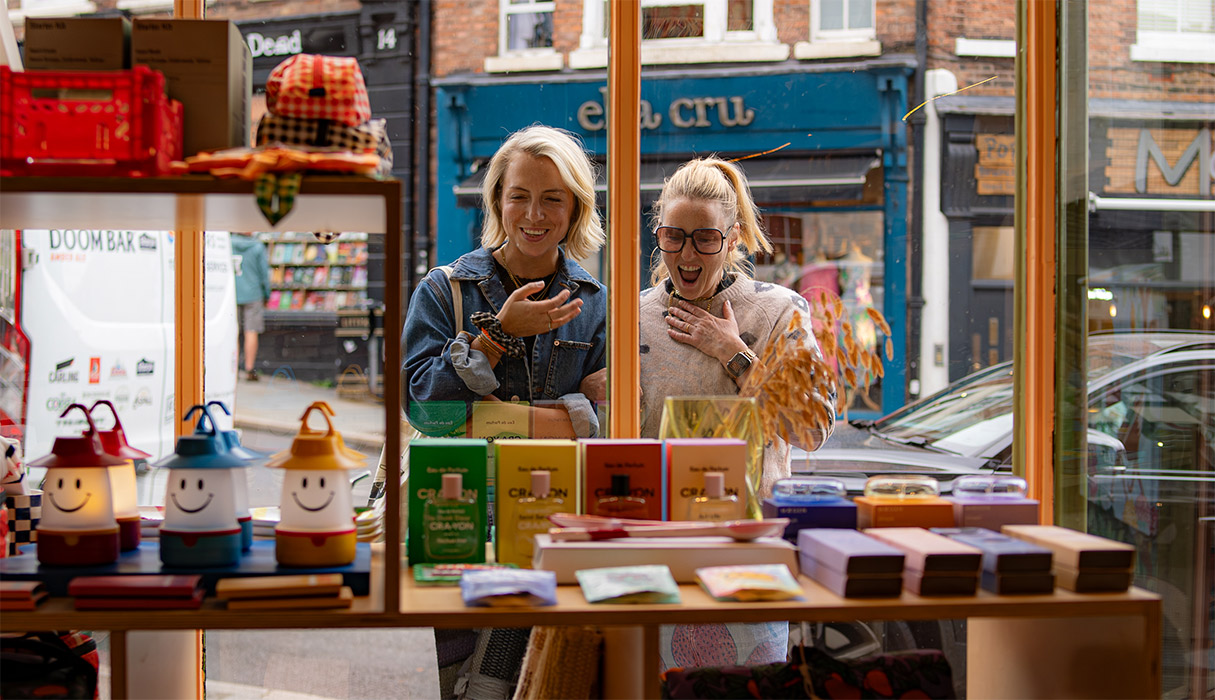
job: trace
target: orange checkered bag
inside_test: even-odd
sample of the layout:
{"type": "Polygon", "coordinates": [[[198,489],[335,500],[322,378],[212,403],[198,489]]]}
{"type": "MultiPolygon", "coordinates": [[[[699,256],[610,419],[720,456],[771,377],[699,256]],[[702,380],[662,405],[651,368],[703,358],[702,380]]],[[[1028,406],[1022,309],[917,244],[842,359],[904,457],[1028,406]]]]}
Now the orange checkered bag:
{"type": "Polygon", "coordinates": [[[357,59],[350,57],[338,57],[307,54],[298,54],[283,61],[274,68],[266,83],[267,108],[272,114],[305,119],[324,119],[358,127],[370,118],[371,112],[367,90],[357,59]]]}

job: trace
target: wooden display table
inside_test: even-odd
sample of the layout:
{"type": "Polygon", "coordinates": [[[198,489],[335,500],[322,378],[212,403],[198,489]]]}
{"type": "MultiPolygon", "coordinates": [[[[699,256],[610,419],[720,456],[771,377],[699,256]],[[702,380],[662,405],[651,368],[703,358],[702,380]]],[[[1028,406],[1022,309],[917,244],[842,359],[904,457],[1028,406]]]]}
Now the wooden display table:
{"type": "MultiPolygon", "coordinates": [[[[982,591],[976,596],[925,598],[905,592],[899,599],[842,599],[803,576],[804,600],[762,603],[724,603],[715,601],[695,585],[681,585],[682,604],[608,605],[586,603],[578,586],[559,586],[557,606],[533,608],[471,608],[463,606],[458,587],[417,587],[408,575],[401,576],[399,611],[384,611],[378,557],[373,566],[371,596],[356,598],[353,608],[339,611],[278,610],[227,612],[220,601],[208,599],[199,611],[74,611],[70,598],[56,597],[34,612],[6,612],[0,620],[3,632],[43,629],[139,630],[433,627],[452,628],[593,625],[605,627],[607,671],[604,680],[606,698],[658,697],[658,625],[726,622],[968,619],[967,694],[976,698],[1066,697],[1070,698],[1157,697],[1161,686],[1160,597],[1139,589],[1113,594],[1077,594],[1059,589],[1052,595],[998,596],[982,591]]],[[[126,694],[116,653],[114,698],[126,694]]]]}

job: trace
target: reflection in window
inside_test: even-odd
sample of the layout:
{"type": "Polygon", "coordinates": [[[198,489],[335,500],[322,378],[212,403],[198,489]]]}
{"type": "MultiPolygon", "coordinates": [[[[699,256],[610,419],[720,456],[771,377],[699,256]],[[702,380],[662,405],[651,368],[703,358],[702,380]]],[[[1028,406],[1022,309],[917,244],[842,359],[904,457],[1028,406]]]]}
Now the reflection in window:
{"type": "Polygon", "coordinates": [[[500,52],[504,54],[531,49],[551,49],[553,45],[553,2],[528,2],[524,0],[503,0],[502,9],[502,31],[500,37],[500,52]]]}
{"type": "Polygon", "coordinates": [[[1210,62],[1215,53],[1215,4],[1209,0],[1140,0],[1138,5],[1136,45],[1132,46],[1131,60],[1197,62],[1210,62]]]}
{"type": "Polygon", "coordinates": [[[870,37],[874,36],[875,16],[874,0],[812,0],[812,17],[817,20],[817,32],[866,34],[870,37]]]}
{"type": "MultiPolygon", "coordinates": [[[[706,41],[718,42],[730,39],[751,39],[756,29],[756,15],[761,13],[767,17],[771,18],[773,0],[706,0],[690,2],[686,0],[642,0],[643,39],[648,40],[675,39],[702,39],[706,41]]],[[[601,36],[606,37],[608,7],[605,0],[585,0],[603,7],[601,36]]]]}

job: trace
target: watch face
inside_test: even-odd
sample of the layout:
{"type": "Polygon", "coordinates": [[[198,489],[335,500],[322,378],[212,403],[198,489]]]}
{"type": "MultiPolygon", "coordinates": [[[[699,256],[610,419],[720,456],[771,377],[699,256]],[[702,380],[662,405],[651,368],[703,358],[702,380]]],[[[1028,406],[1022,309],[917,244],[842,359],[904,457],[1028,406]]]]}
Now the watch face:
{"type": "Polygon", "coordinates": [[[737,377],[743,373],[751,364],[751,359],[745,354],[740,352],[733,357],[728,363],[727,368],[733,376],[737,377]]]}

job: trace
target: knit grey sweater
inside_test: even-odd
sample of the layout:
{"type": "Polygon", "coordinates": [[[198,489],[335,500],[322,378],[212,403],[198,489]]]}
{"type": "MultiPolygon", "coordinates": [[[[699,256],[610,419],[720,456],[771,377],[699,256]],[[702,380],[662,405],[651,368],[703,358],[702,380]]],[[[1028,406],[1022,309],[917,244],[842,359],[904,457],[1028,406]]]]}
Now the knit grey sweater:
{"type": "MultiPolygon", "coordinates": [[[[669,396],[708,395],[738,395],[739,388],[719,361],[690,345],[678,343],[669,337],[665,318],[671,295],[665,281],[642,292],[640,296],[640,378],[642,390],[642,437],[658,438],[664,400],[669,396]]],[[[806,342],[817,346],[810,328],[809,308],[806,300],[792,290],[770,283],[741,277],[712,299],[709,312],[722,318],[724,302],[730,300],[742,339],[753,352],[761,356],[770,339],[787,327],[795,310],[802,313],[806,342]]],[[[763,474],[759,490],[760,498],[769,496],[776,480],[790,475],[790,446],[778,438],[771,436],[765,449],[763,474]]],[[[826,426],[826,435],[830,434],[832,426],[826,426]]]]}

